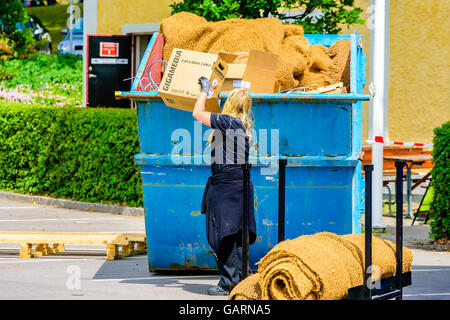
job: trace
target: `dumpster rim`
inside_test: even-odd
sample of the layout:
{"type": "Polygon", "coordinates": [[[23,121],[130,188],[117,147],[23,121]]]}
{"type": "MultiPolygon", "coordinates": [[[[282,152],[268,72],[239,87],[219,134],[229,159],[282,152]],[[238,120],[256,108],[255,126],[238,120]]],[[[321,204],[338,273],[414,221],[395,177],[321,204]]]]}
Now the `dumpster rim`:
{"type": "MultiPolygon", "coordinates": [[[[370,94],[364,94],[353,93],[345,94],[332,94],[310,93],[292,93],[288,94],[284,93],[255,93],[249,92],[252,99],[257,101],[270,102],[300,101],[327,102],[342,102],[346,103],[351,102],[366,101],[370,101],[370,94]]],[[[162,99],[158,92],[127,91],[115,91],[115,99],[130,99],[138,101],[162,101],[162,99]]],[[[220,99],[227,99],[230,93],[221,93],[219,96],[220,99]]]]}
{"type": "MultiPolygon", "coordinates": [[[[287,167],[356,167],[359,161],[353,157],[341,156],[332,157],[318,156],[282,156],[266,157],[249,157],[249,162],[258,167],[269,167],[271,162],[280,159],[287,159],[287,167]],[[258,160],[258,158],[265,160],[262,165],[258,160]]],[[[210,159],[210,155],[178,155],[156,154],[139,153],[134,156],[134,164],[143,166],[147,165],[166,166],[171,166],[175,167],[180,166],[210,166],[210,164],[203,159],[210,159]],[[180,162],[178,163],[174,163],[174,159],[180,162]]]]}

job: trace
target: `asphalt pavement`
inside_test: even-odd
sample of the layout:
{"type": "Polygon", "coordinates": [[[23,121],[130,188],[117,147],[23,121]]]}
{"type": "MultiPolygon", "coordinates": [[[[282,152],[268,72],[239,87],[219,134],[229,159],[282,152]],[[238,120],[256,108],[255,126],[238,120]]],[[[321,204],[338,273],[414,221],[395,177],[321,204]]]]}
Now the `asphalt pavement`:
{"type": "MultiPolygon", "coordinates": [[[[227,297],[213,297],[206,294],[207,287],[218,283],[219,277],[217,273],[205,272],[192,274],[168,273],[149,273],[146,254],[112,261],[106,261],[106,247],[101,245],[66,245],[66,253],[30,259],[19,259],[19,244],[0,243],[0,299],[138,299],[167,300],[190,299],[194,300],[227,299],[227,297]]],[[[0,231],[99,232],[145,232],[144,218],[48,207],[41,205],[0,200],[0,231]]],[[[440,252],[413,248],[412,285],[404,289],[404,299],[428,299],[450,300],[450,252],[440,252]]],[[[418,241],[424,237],[427,226],[419,226],[421,233],[418,241]]],[[[412,238],[415,230],[409,230],[412,238]]]]}

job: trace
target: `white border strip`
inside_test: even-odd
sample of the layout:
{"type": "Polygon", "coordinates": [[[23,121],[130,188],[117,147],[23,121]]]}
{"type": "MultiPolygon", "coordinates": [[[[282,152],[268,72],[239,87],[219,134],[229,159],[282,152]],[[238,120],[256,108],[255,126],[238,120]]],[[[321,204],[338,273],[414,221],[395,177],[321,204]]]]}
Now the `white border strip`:
{"type": "Polygon", "coordinates": [[[0,223],[5,222],[28,222],[47,221],[87,221],[106,220],[123,220],[126,218],[118,218],[52,218],[32,219],[19,219],[1,220],[0,218],[0,223]]]}
{"type": "Polygon", "coordinates": [[[126,278],[106,279],[92,279],[89,281],[99,282],[116,281],[137,280],[156,280],[177,279],[191,279],[208,278],[215,277],[219,278],[220,276],[219,275],[211,274],[211,275],[191,276],[187,275],[183,276],[176,276],[160,277],[156,276],[152,277],[146,277],[130,278],[126,278]]]}
{"type": "Polygon", "coordinates": [[[429,296],[450,296],[450,293],[429,293],[427,294],[403,294],[403,297],[412,297],[429,296]]]}

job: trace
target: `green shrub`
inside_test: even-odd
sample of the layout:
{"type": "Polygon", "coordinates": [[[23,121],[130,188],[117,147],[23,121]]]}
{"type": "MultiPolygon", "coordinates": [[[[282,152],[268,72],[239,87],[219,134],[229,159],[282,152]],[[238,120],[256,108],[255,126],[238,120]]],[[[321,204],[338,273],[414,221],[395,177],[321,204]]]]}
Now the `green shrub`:
{"type": "Polygon", "coordinates": [[[10,75],[8,80],[5,82],[5,86],[9,88],[19,85],[28,85],[34,89],[43,89],[47,84],[62,83],[74,84],[75,83],[82,83],[82,60],[81,56],[71,55],[72,54],[58,56],[54,55],[49,55],[37,53],[30,56],[25,60],[16,60],[6,61],[0,65],[0,74],[2,73],[10,75]]]}
{"type": "Polygon", "coordinates": [[[13,104],[0,105],[0,188],[28,194],[43,195],[92,202],[111,203],[132,206],[142,206],[143,200],[141,179],[138,166],[134,165],[133,156],[139,152],[136,111],[132,109],[93,109],[66,107],[59,108],[13,104]]]}
{"type": "Polygon", "coordinates": [[[434,189],[434,195],[430,210],[431,216],[432,216],[430,224],[431,228],[431,235],[434,240],[442,239],[446,240],[449,239],[450,229],[450,121],[434,130],[434,141],[433,156],[435,165],[432,170],[432,181],[431,183],[434,189]]]}

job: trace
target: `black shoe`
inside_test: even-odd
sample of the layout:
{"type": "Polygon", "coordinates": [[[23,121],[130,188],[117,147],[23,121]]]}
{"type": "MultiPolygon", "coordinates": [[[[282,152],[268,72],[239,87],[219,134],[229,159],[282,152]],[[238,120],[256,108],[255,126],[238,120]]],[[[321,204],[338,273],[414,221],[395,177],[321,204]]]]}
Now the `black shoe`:
{"type": "Polygon", "coordinates": [[[229,294],[229,290],[226,289],[222,287],[217,285],[218,286],[212,286],[208,288],[207,292],[209,295],[218,296],[225,296],[229,294]]]}

